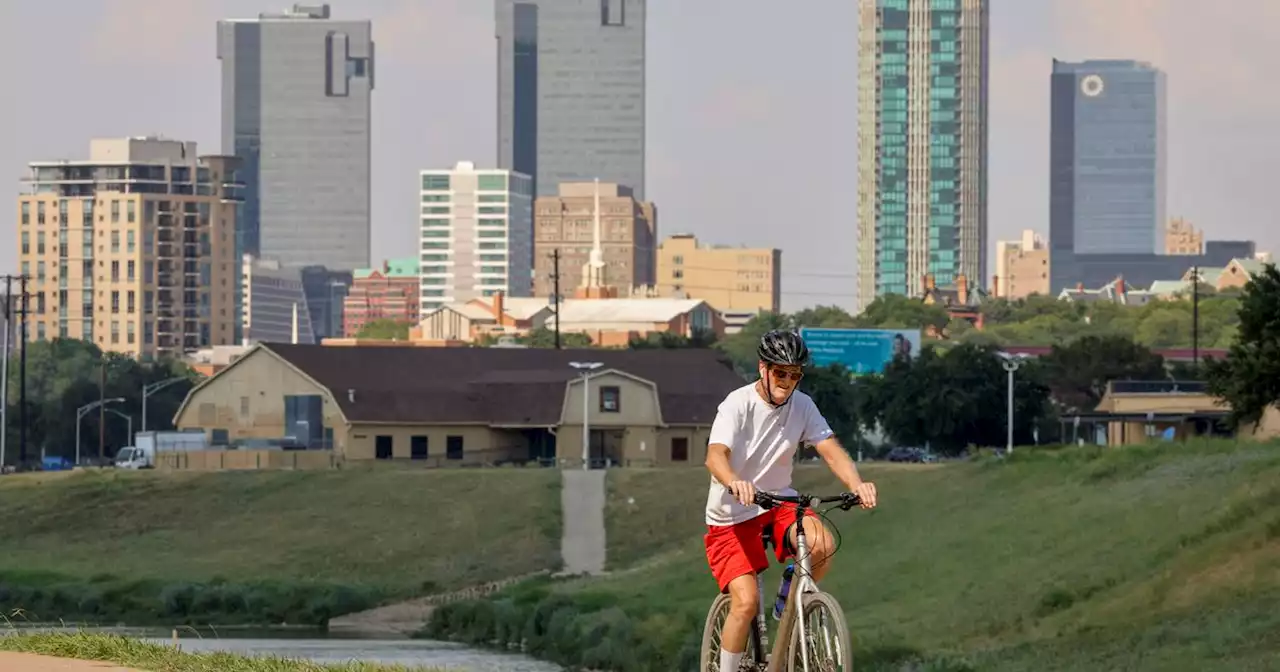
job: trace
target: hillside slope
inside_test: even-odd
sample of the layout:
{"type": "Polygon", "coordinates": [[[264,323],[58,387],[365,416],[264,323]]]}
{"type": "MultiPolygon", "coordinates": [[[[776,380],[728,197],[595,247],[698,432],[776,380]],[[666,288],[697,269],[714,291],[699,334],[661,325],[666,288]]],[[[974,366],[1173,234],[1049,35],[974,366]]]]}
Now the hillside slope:
{"type": "MultiPolygon", "coordinates": [[[[898,670],[910,660],[932,661],[937,669],[1026,670],[1222,670],[1277,669],[1280,651],[1280,445],[1209,443],[1102,450],[1095,448],[1018,452],[1013,459],[938,465],[866,465],[863,474],[879,483],[882,502],[877,512],[831,512],[845,540],[824,587],[846,606],[860,664],[872,669],[898,670]]],[[[516,605],[552,601],[590,628],[602,609],[627,622],[610,631],[630,640],[594,645],[598,661],[643,642],[673,666],[686,666],[715,587],[704,562],[701,538],[707,475],[696,471],[620,471],[611,473],[609,520],[611,576],[531,586],[508,597],[516,605]]],[[[829,472],[818,466],[798,470],[801,486],[824,492],[835,487],[829,472]]],[[[448,630],[449,614],[442,614],[435,634],[448,630]]],[[[768,590],[776,589],[778,570],[769,573],[768,590]]],[[[561,643],[555,656],[574,663],[561,643]]],[[[639,663],[609,669],[648,669],[639,663]]]]}
{"type": "Polygon", "coordinates": [[[373,468],[323,472],[229,472],[225,473],[101,472],[20,475],[0,478],[0,611],[26,610],[32,619],[123,620],[135,625],[156,622],[323,622],[331,613],[362,609],[384,599],[451,589],[559,566],[559,474],[551,470],[492,471],[373,468]]]}

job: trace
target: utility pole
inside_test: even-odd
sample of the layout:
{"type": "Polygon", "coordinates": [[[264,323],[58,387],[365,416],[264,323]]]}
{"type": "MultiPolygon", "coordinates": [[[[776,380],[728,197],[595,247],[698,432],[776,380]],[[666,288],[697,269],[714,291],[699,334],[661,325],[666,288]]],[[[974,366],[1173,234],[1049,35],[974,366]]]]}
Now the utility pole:
{"type": "Polygon", "coordinates": [[[553,283],[554,323],[554,339],[555,349],[561,349],[560,312],[560,272],[559,268],[560,254],[559,248],[553,250],[552,254],[553,262],[553,273],[552,277],[553,283]]]}
{"type": "Polygon", "coordinates": [[[27,275],[20,276],[21,306],[20,335],[20,344],[21,348],[19,381],[20,391],[20,406],[19,421],[20,425],[19,448],[19,465],[25,465],[27,458],[27,430],[26,365],[28,344],[27,329],[28,308],[27,275]]]}
{"type": "Polygon", "coordinates": [[[1198,307],[1199,295],[1198,288],[1200,281],[1199,266],[1194,266],[1192,274],[1193,278],[1193,332],[1192,336],[1193,346],[1193,369],[1196,375],[1199,376],[1199,349],[1198,328],[1199,314],[1198,307]]]}
{"type": "Polygon", "coordinates": [[[4,331],[3,336],[3,360],[0,364],[0,473],[3,472],[6,454],[7,442],[7,431],[9,419],[8,406],[8,377],[11,343],[12,323],[11,319],[12,311],[12,277],[5,275],[5,290],[3,310],[4,331]]]}
{"type": "Polygon", "coordinates": [[[99,412],[99,437],[98,456],[100,464],[104,456],[105,440],[105,408],[106,360],[105,355],[100,361],[100,387],[99,412]]]}

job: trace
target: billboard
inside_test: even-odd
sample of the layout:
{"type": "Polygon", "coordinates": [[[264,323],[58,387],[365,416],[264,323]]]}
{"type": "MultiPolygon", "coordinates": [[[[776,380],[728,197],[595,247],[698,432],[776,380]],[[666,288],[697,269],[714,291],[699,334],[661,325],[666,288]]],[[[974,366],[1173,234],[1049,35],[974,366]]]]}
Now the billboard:
{"type": "Polygon", "coordinates": [[[810,350],[813,364],[821,366],[837,363],[842,364],[856,375],[882,372],[898,351],[913,357],[919,353],[921,342],[921,330],[814,328],[801,328],[800,332],[810,350]]]}

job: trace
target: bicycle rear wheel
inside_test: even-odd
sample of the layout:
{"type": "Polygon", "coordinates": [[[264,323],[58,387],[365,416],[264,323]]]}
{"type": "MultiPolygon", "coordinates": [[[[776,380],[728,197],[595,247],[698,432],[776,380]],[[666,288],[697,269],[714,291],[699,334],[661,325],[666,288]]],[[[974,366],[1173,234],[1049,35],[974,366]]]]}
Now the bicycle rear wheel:
{"type": "Polygon", "coordinates": [[[788,664],[787,669],[791,672],[805,672],[804,653],[808,654],[808,672],[853,672],[851,638],[843,612],[837,600],[829,594],[818,592],[803,596],[805,617],[804,621],[805,649],[802,649],[799,622],[793,630],[787,656],[788,664]]]}
{"type": "Polygon", "coordinates": [[[730,607],[730,596],[722,593],[713,601],[706,620],[701,648],[699,672],[732,672],[755,671],[760,667],[755,658],[756,640],[757,636],[754,626],[749,632],[745,656],[738,670],[720,670],[721,632],[730,607]]]}

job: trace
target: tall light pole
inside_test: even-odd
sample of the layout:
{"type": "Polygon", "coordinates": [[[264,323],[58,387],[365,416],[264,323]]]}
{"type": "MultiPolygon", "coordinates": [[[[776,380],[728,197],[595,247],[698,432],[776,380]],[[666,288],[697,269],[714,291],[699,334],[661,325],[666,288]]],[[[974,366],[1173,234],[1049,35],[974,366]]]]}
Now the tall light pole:
{"type": "Polygon", "coordinates": [[[126,401],[124,398],[109,399],[94,401],[81,407],[77,410],[75,452],[75,465],[79,466],[80,462],[81,444],[81,421],[86,414],[97,408],[106,404],[117,403],[122,403],[126,401]]]}
{"type": "Polygon", "coordinates": [[[602,362],[576,362],[570,362],[570,366],[582,372],[583,390],[583,445],[582,449],[583,469],[585,470],[590,468],[589,446],[590,442],[589,415],[590,404],[589,385],[589,378],[592,371],[602,366],[602,362]]]}
{"type": "Polygon", "coordinates": [[[128,428],[127,432],[131,445],[133,442],[134,437],[133,432],[133,425],[132,416],[123,412],[114,409],[104,408],[105,413],[113,414],[122,418],[126,419],[128,428]]]}
{"type": "Polygon", "coordinates": [[[1001,352],[1003,369],[1007,372],[1007,439],[1006,454],[1012,454],[1014,447],[1014,374],[1021,365],[1021,356],[1011,356],[1001,352]]]}
{"type": "Polygon", "coordinates": [[[149,384],[143,386],[142,395],[141,426],[140,431],[144,432],[147,431],[147,404],[149,396],[169,386],[189,379],[183,376],[180,376],[149,384]]]}

